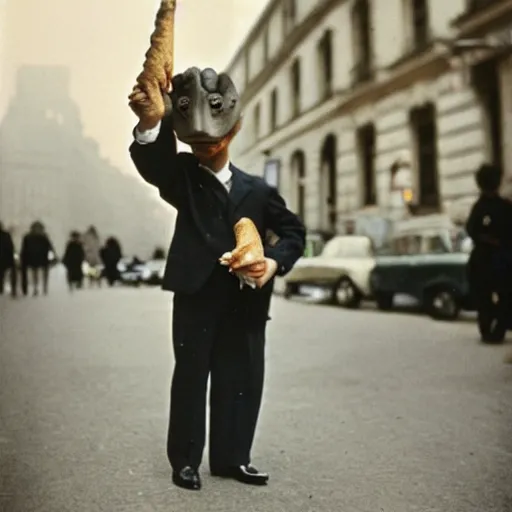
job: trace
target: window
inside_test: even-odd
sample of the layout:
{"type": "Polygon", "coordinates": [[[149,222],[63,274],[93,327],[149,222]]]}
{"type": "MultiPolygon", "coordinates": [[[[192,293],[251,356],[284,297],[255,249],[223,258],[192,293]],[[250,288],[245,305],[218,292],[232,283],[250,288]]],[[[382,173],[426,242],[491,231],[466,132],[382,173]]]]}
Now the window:
{"type": "Polygon", "coordinates": [[[373,125],[369,124],[358,129],[357,135],[358,139],[358,144],[360,156],[360,164],[362,171],[362,185],[363,195],[362,193],[363,206],[372,206],[377,204],[375,172],[375,129],[373,125]]]}
{"type": "Polygon", "coordinates": [[[283,0],[283,17],[284,33],[287,34],[294,26],[296,22],[296,0],[283,0]]]}
{"type": "Polygon", "coordinates": [[[264,62],[267,63],[269,59],[269,31],[268,27],[267,27],[264,32],[263,39],[264,62]]]}
{"type": "Polygon", "coordinates": [[[412,0],[412,6],[411,13],[412,17],[413,41],[414,49],[423,49],[428,44],[429,38],[429,28],[428,5],[427,0],[412,0]]]}
{"type": "Polygon", "coordinates": [[[320,76],[320,87],[321,99],[327,99],[332,93],[333,65],[332,58],[332,30],[327,30],[322,37],[319,42],[317,50],[318,52],[318,60],[320,68],[319,78],[320,76]]]}
{"type": "Polygon", "coordinates": [[[354,51],[354,57],[355,65],[353,71],[353,83],[357,83],[371,79],[372,57],[372,32],[370,14],[370,9],[368,0],[356,0],[352,10],[353,47],[354,51]]]}
{"type": "Polygon", "coordinates": [[[337,143],[335,135],[331,134],[326,137],[322,146],[321,153],[321,162],[320,193],[321,201],[320,206],[321,210],[321,227],[331,233],[336,233],[338,211],[337,192],[337,188],[336,143],[337,143]]]}
{"type": "Polygon", "coordinates": [[[300,113],[300,97],[301,91],[300,62],[297,58],[293,64],[291,70],[291,86],[292,92],[291,96],[292,104],[292,117],[297,117],[300,113]]]}
{"type": "Polygon", "coordinates": [[[430,103],[422,107],[411,110],[410,119],[411,127],[413,132],[416,158],[416,165],[418,180],[418,206],[438,211],[440,204],[437,162],[438,162],[437,147],[437,137],[436,114],[434,105],[430,103]]]}
{"type": "Polygon", "coordinates": [[[270,126],[271,132],[275,131],[277,128],[278,124],[277,120],[278,106],[278,93],[277,89],[273,89],[271,93],[270,112],[270,126]]]}
{"type": "Polygon", "coordinates": [[[305,217],[306,194],[305,185],[305,156],[302,150],[297,150],[292,157],[292,170],[294,179],[295,191],[295,209],[297,214],[304,223],[305,217]]]}
{"type": "Polygon", "coordinates": [[[257,104],[254,109],[253,116],[253,130],[254,140],[256,141],[259,139],[260,135],[260,104],[257,104]]]}

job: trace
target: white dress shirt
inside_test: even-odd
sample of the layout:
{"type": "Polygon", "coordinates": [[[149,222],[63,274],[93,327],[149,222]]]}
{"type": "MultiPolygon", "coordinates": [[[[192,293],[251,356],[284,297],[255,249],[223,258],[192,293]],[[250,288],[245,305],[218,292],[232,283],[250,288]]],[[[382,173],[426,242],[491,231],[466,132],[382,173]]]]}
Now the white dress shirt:
{"type": "MultiPolygon", "coordinates": [[[[226,163],[219,171],[215,172],[205,166],[200,165],[205,171],[211,173],[224,187],[229,193],[231,189],[232,179],[232,172],[230,168],[230,163],[228,160],[226,163]]],[[[135,130],[135,140],[142,145],[150,144],[155,142],[160,132],[161,122],[159,122],[155,127],[144,132],[140,132],[137,127],[135,130]]],[[[234,273],[239,277],[241,289],[245,283],[253,289],[256,287],[254,279],[246,278],[238,273],[234,273]]]]}

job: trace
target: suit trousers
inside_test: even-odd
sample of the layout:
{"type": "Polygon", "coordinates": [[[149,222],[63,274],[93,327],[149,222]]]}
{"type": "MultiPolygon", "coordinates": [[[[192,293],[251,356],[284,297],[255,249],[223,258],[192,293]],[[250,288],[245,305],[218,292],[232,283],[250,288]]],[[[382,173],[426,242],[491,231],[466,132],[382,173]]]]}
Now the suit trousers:
{"type": "Polygon", "coordinates": [[[176,294],[174,298],[173,325],[173,342],[175,365],[171,389],[171,402],[167,449],[168,459],[173,469],[178,471],[187,465],[198,469],[202,460],[206,436],[206,400],[208,379],[210,376],[210,416],[209,459],[211,471],[221,471],[229,467],[249,464],[251,450],[261,403],[264,377],[265,322],[247,322],[249,311],[244,310],[244,293],[240,289],[238,280],[221,267],[217,266],[208,282],[199,293],[192,295],[176,294]]]}
{"type": "Polygon", "coordinates": [[[18,271],[15,265],[6,268],[4,267],[0,267],[0,295],[4,293],[5,279],[5,275],[8,271],[10,279],[11,295],[16,297],[17,291],[17,283],[18,271]]]}
{"type": "Polygon", "coordinates": [[[39,288],[39,272],[41,271],[43,283],[43,292],[46,296],[48,293],[49,269],[49,265],[41,266],[33,266],[29,267],[22,265],[21,272],[21,281],[22,291],[25,296],[28,294],[28,268],[30,268],[32,273],[32,280],[34,289],[34,293],[38,292],[39,288]]]}

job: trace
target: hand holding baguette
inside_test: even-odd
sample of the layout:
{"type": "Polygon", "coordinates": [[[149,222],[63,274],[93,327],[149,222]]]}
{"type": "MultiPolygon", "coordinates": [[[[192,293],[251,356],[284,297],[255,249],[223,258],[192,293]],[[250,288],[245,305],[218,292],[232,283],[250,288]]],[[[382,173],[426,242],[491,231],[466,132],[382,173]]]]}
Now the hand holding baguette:
{"type": "Polygon", "coordinates": [[[155,28],[151,37],[151,45],[145,56],[143,70],[137,78],[137,82],[129,96],[130,107],[139,118],[143,128],[153,128],[164,117],[166,109],[165,97],[170,88],[173,71],[174,35],[174,18],[176,6],[176,0],[162,0],[156,17],[155,28]]]}
{"type": "Polygon", "coordinates": [[[236,242],[236,246],[233,250],[222,255],[219,262],[225,266],[229,266],[231,270],[235,271],[250,266],[265,266],[265,259],[262,241],[257,229],[253,222],[248,218],[241,218],[234,227],[236,242]]]}

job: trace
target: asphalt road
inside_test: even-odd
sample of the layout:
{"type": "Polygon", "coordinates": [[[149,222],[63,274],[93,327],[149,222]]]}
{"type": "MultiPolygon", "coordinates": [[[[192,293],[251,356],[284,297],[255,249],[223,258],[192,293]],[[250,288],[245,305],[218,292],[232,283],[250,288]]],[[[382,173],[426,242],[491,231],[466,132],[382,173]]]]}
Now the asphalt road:
{"type": "Polygon", "coordinates": [[[509,347],[491,347],[479,345],[472,322],[441,323],[413,314],[349,311],[276,298],[268,334],[268,368],[265,399],[254,454],[254,464],[272,474],[268,488],[251,488],[235,482],[215,480],[203,471],[203,491],[195,494],[172,487],[164,448],[172,361],[170,338],[170,296],[158,290],[115,289],[85,290],[69,298],[63,286],[57,286],[49,297],[14,301],[0,296],[0,511],[5,512],[238,512],[512,512],[512,368],[501,361],[509,347]]]}

